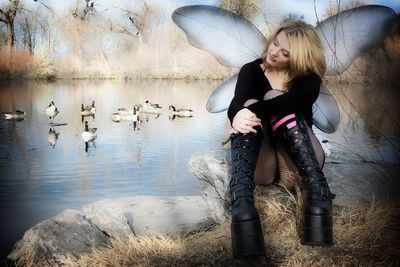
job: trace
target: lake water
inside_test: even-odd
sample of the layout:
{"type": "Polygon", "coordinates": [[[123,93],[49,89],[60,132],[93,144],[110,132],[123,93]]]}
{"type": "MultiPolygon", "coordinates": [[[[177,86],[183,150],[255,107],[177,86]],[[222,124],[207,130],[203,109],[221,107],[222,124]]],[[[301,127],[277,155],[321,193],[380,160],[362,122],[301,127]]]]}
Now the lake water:
{"type": "MultiPolygon", "coordinates": [[[[137,195],[152,195],[165,196],[201,194],[197,179],[190,173],[187,164],[193,154],[199,151],[218,148],[226,133],[226,113],[210,114],[204,109],[207,98],[220,81],[194,81],[190,82],[161,80],[153,81],[114,81],[106,80],[88,81],[77,80],[50,82],[0,82],[0,112],[21,109],[29,113],[24,121],[14,121],[0,120],[0,234],[1,259],[7,255],[16,241],[21,238],[24,232],[39,222],[55,215],[66,209],[81,209],[83,205],[107,198],[116,198],[137,195]],[[132,108],[134,104],[143,104],[147,99],[164,107],[160,116],[149,115],[139,124],[128,122],[113,123],[111,116],[120,106],[132,108]],[[90,127],[97,127],[97,139],[86,148],[81,136],[85,126],[79,113],[81,104],[89,105],[93,100],[97,103],[95,117],[86,117],[90,127]],[[171,119],[167,107],[172,104],[178,108],[194,108],[194,117],[171,119]],[[44,110],[52,99],[60,111],[54,122],[68,125],[51,127],[49,118],[44,114],[44,110]],[[50,130],[55,131],[58,136],[55,144],[51,137],[50,130]]],[[[336,87],[335,95],[339,102],[342,118],[339,130],[333,136],[317,132],[320,138],[330,140],[372,160],[384,161],[390,164],[398,164],[398,124],[399,120],[398,93],[390,91],[379,95],[379,102],[373,92],[361,87],[336,87]],[[345,96],[341,94],[341,89],[346,91],[345,96]]]]}

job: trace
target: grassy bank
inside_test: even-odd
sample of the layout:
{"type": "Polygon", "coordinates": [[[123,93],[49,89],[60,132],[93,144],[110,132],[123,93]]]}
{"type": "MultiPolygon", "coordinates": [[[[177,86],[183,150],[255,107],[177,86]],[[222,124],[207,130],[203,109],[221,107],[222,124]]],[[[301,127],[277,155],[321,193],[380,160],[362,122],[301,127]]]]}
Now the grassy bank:
{"type": "MultiPolygon", "coordinates": [[[[111,247],[104,249],[94,249],[91,255],[77,260],[70,260],[68,266],[268,266],[394,266],[400,264],[400,228],[398,222],[400,218],[400,207],[398,203],[379,203],[373,202],[370,207],[359,209],[341,208],[335,207],[334,214],[334,245],[330,247],[318,247],[302,246],[299,242],[296,225],[296,205],[294,197],[283,190],[279,193],[262,193],[257,190],[256,204],[261,216],[268,256],[258,259],[236,260],[232,259],[231,252],[230,226],[229,222],[192,233],[169,235],[140,236],[125,242],[118,240],[113,240],[111,247]]],[[[25,266],[39,266],[41,263],[21,262],[25,266]]]]}
{"type": "MultiPolygon", "coordinates": [[[[105,57],[103,53],[94,52],[91,45],[86,44],[82,49],[91,55],[84,56],[80,54],[70,54],[54,56],[44,49],[37,51],[34,56],[24,51],[15,51],[11,57],[5,49],[0,49],[0,79],[131,79],[137,80],[150,79],[214,79],[218,80],[227,79],[239,70],[222,66],[215,58],[208,53],[192,46],[188,43],[184,33],[173,27],[167,31],[159,30],[153,33],[152,37],[146,41],[129,43],[134,48],[118,50],[105,57]],[[159,40],[167,40],[165,44],[159,40]]],[[[355,60],[351,66],[340,76],[326,76],[325,83],[340,81],[344,83],[372,84],[377,83],[400,87],[398,78],[400,74],[400,36],[396,34],[386,38],[380,48],[355,60]]]]}

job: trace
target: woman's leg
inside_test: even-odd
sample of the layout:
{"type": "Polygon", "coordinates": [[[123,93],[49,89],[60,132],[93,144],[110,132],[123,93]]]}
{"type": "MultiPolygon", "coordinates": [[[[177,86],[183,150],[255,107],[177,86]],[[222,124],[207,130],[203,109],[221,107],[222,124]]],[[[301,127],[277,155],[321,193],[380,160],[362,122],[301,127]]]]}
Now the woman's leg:
{"type": "Polygon", "coordinates": [[[258,213],[254,205],[253,191],[255,186],[254,183],[254,172],[257,160],[260,145],[262,138],[262,132],[261,127],[257,127],[257,133],[239,134],[234,135],[231,140],[231,152],[232,164],[231,168],[232,172],[230,183],[230,189],[232,209],[232,221],[231,228],[233,256],[238,258],[261,255],[265,254],[264,240],[258,213]]]}
{"type": "MultiPolygon", "coordinates": [[[[307,125],[309,135],[312,142],[313,149],[315,153],[321,169],[323,168],[325,160],[325,155],[322,147],[318,139],[315,135],[312,129],[312,128],[307,125]]],[[[266,93],[263,100],[268,100],[280,95],[284,93],[283,92],[279,90],[271,90],[266,93]]],[[[270,117],[270,122],[271,122],[278,117],[276,116],[271,118],[270,117]]]]}
{"type": "Polygon", "coordinates": [[[276,117],[271,120],[271,125],[274,136],[278,138],[290,157],[296,165],[302,178],[302,183],[306,194],[305,213],[303,230],[304,232],[302,243],[308,245],[331,245],[333,240],[332,233],[332,200],[335,195],[331,193],[325,177],[321,169],[315,153],[312,144],[308,129],[307,122],[302,114],[298,113],[285,116],[276,117]]]}
{"type": "MultiPolygon", "coordinates": [[[[332,233],[332,200],[335,195],[331,193],[325,177],[322,171],[322,167],[324,162],[324,156],[322,148],[314,135],[307,122],[302,114],[290,114],[286,116],[274,116],[270,119],[273,135],[277,137],[285,150],[297,167],[299,172],[302,177],[302,183],[306,193],[305,213],[303,231],[304,231],[302,243],[308,245],[331,245],[333,240],[332,233]]],[[[267,93],[264,98],[270,99],[283,93],[276,90],[272,90],[267,93]]]]}

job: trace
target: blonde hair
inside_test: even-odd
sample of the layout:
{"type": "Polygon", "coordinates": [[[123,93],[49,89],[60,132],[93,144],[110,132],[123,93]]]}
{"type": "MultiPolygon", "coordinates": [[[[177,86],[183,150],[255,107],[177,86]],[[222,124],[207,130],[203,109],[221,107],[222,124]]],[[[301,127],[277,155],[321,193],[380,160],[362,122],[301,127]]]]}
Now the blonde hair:
{"type": "Polygon", "coordinates": [[[270,45],[276,38],[279,33],[283,31],[286,35],[289,41],[290,48],[289,49],[289,69],[283,81],[283,86],[286,91],[291,87],[294,79],[301,77],[307,74],[314,73],[322,80],[326,70],[326,62],[321,41],[319,37],[312,26],[300,20],[285,20],[278,28],[275,32],[268,40],[261,57],[265,68],[270,68],[266,61],[267,51],[270,45]]]}

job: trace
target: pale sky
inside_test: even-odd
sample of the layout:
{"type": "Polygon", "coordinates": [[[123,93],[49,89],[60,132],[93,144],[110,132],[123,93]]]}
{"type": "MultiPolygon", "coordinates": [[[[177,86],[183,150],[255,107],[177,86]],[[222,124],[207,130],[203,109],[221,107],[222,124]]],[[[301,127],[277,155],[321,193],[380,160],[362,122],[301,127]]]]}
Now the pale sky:
{"type": "MultiPolygon", "coordinates": [[[[320,19],[326,11],[329,4],[329,0],[284,0],[280,2],[280,9],[285,13],[297,13],[300,15],[304,15],[304,20],[311,24],[315,25],[316,21],[316,18],[314,6],[314,1],[317,12],[318,18],[320,19]]],[[[377,0],[373,1],[367,0],[365,2],[368,4],[377,4],[386,6],[391,8],[398,12],[400,11],[400,0],[377,0]]],[[[337,3],[338,1],[332,0],[333,3],[337,3]]],[[[341,3],[346,1],[340,1],[341,3]]]]}

